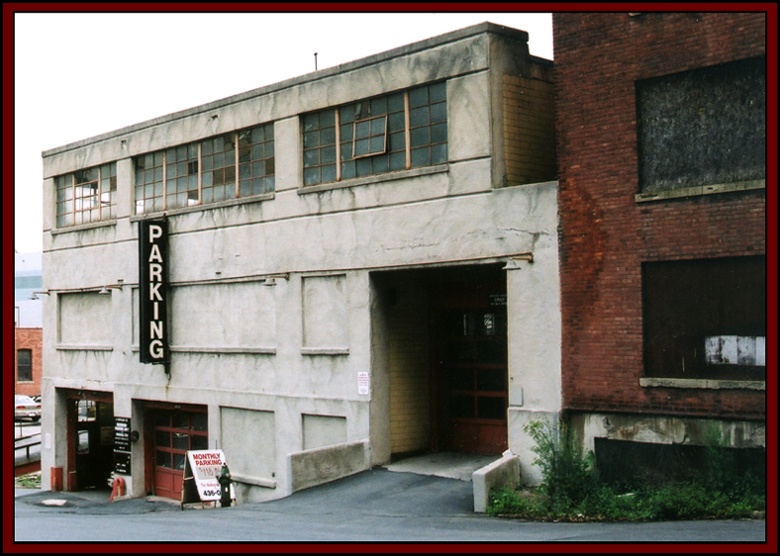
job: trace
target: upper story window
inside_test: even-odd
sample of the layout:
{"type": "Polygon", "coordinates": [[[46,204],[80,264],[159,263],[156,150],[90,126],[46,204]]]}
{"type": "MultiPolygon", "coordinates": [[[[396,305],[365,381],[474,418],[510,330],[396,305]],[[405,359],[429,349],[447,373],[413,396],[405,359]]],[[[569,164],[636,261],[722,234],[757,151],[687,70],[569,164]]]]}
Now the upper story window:
{"type": "Polygon", "coordinates": [[[197,142],[139,156],[135,160],[135,198],[136,214],[157,212],[274,192],[274,157],[273,124],[269,123],[249,129],[213,137],[197,142]]]}
{"type": "Polygon", "coordinates": [[[656,193],[676,189],[766,179],[766,58],[762,56],[640,81],[636,85],[638,126],[638,143],[640,188],[643,193],[656,193]]]}
{"type": "Polygon", "coordinates": [[[441,82],[313,113],[303,116],[304,182],[306,186],[442,163],[447,161],[447,126],[446,83],[441,82]]]}
{"type": "Polygon", "coordinates": [[[112,219],[116,217],[116,194],[117,184],[116,163],[113,162],[96,167],[81,170],[54,178],[57,192],[56,212],[57,220],[57,227],[63,227],[112,219]]]}

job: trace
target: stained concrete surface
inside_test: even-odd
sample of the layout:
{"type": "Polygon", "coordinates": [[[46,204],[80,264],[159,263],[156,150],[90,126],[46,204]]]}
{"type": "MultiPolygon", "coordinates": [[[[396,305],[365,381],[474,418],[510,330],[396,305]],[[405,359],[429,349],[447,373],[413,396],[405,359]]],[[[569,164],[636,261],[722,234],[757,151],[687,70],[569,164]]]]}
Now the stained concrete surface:
{"type": "Polygon", "coordinates": [[[491,455],[445,452],[420,455],[400,460],[383,466],[387,470],[394,472],[404,472],[422,475],[430,475],[444,478],[457,479],[462,481],[471,482],[473,472],[499,459],[499,455],[491,455]]]}

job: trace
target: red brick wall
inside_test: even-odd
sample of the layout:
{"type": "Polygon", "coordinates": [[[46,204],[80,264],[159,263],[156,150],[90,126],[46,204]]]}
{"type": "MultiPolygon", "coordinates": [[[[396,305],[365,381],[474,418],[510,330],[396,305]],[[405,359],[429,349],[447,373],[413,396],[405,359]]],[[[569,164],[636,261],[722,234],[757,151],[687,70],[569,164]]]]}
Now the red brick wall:
{"type": "MultiPolygon", "coordinates": [[[[16,350],[29,348],[32,352],[32,370],[33,382],[16,382],[16,375],[15,376],[15,393],[20,395],[37,396],[41,394],[42,360],[42,328],[16,328],[16,350]]],[[[16,351],[15,352],[15,359],[14,372],[16,373],[16,351]]]]}
{"type": "Polygon", "coordinates": [[[564,408],[576,410],[648,412],[666,414],[752,418],[765,418],[765,393],[759,391],[717,390],[641,387],[638,382],[643,375],[641,263],[647,261],[766,254],[765,190],[722,194],[640,203],[634,197],[639,191],[638,174],[635,81],[766,53],[764,14],[701,13],[683,14],[644,14],[634,18],[625,13],[558,13],[553,16],[558,144],[563,338],[562,368],[564,408]]]}

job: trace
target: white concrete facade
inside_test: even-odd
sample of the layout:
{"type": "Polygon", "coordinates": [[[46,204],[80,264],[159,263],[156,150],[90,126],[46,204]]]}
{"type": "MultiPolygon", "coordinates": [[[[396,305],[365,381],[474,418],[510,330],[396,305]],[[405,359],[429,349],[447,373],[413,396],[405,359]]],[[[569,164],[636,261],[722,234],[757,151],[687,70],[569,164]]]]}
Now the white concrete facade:
{"type": "MultiPolygon", "coordinates": [[[[206,411],[208,448],[224,450],[235,479],[240,502],[281,497],[306,486],[388,462],[394,452],[429,449],[432,422],[405,424],[391,418],[391,399],[401,388],[392,373],[401,365],[391,355],[411,348],[393,339],[398,328],[409,327],[420,340],[420,356],[409,357],[422,383],[428,383],[427,295],[450,270],[461,274],[488,268],[506,284],[508,448],[520,456],[521,471],[529,474],[533,458],[521,426],[532,417],[560,412],[560,317],[558,267],[556,181],[512,184],[506,180],[505,111],[501,80],[506,74],[549,83],[552,63],[529,57],[525,32],[483,24],[44,152],[44,288],[51,293],[44,300],[44,403],[42,464],[44,489],[75,474],[74,425],[68,422],[70,400],[110,397],[114,416],[128,418],[139,439],[132,444],[128,495],[141,496],[153,489],[154,435],[148,409],[156,405],[196,406],[206,411]],[[301,115],[434,82],[446,83],[447,160],[440,163],[304,187],[301,115]],[[266,123],[272,123],[275,160],[273,193],[147,214],[135,214],[135,158],[141,155],[266,123]],[[171,356],[168,375],[161,366],[138,362],[138,220],[164,216],[168,218],[171,356]],[[110,162],[116,162],[116,217],[87,224],[58,227],[56,177],[110,162]],[[390,433],[422,438],[394,446],[390,433]],[[391,312],[401,309],[420,318],[405,316],[393,325],[391,312]],[[105,285],[114,285],[109,296],[97,293],[105,285]]],[[[431,413],[424,397],[418,417],[431,413]]]]}

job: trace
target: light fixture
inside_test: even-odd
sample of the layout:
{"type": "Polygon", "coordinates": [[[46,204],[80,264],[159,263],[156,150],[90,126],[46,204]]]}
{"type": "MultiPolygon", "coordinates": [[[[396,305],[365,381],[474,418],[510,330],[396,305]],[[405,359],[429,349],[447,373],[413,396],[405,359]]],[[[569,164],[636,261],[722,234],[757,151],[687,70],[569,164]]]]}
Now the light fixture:
{"type": "Polygon", "coordinates": [[[503,268],[506,270],[510,270],[519,269],[520,267],[518,263],[522,261],[532,263],[534,262],[534,257],[532,252],[525,252],[509,257],[506,266],[503,268]]]}
{"type": "Polygon", "coordinates": [[[106,285],[101,288],[98,292],[99,295],[107,295],[111,293],[110,290],[115,289],[122,291],[123,287],[123,280],[119,279],[116,284],[106,285]]]}
{"type": "Polygon", "coordinates": [[[266,286],[274,286],[277,284],[276,279],[280,279],[289,280],[289,273],[284,273],[280,274],[268,275],[262,283],[262,284],[266,286]]]}
{"type": "Polygon", "coordinates": [[[49,296],[51,292],[48,290],[44,291],[33,291],[29,298],[31,300],[37,300],[41,299],[37,296],[39,295],[45,295],[49,296]]]}

